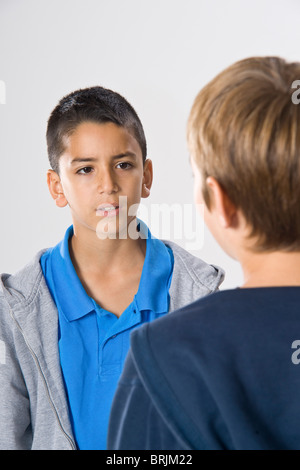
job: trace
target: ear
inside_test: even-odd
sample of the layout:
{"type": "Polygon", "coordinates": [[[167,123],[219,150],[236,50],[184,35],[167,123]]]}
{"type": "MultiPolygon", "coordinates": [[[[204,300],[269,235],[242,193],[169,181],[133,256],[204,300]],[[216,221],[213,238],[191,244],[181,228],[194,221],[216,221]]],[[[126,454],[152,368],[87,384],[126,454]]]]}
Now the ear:
{"type": "Polygon", "coordinates": [[[210,211],[216,211],[217,216],[220,224],[223,228],[233,228],[237,226],[238,216],[238,212],[236,206],[232,203],[227,194],[219,183],[214,177],[209,177],[206,179],[206,183],[209,189],[211,197],[211,206],[210,211]]]}
{"type": "Polygon", "coordinates": [[[68,203],[65,197],[60,179],[59,175],[53,170],[48,170],[47,175],[47,182],[50,194],[55,201],[56,205],[59,207],[65,207],[68,203]]]}
{"type": "Polygon", "coordinates": [[[149,197],[153,179],[153,167],[152,162],[150,159],[146,159],[144,166],[142,186],[141,195],[144,199],[145,198],[149,197]]]}

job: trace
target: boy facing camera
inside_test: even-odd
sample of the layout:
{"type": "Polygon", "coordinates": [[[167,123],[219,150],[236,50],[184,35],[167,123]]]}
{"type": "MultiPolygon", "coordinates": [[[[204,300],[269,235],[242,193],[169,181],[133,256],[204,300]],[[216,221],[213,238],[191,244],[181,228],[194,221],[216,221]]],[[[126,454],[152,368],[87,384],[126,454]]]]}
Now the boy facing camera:
{"type": "Polygon", "coordinates": [[[132,330],[196,299],[217,290],[223,278],[222,270],[203,262],[172,242],[163,242],[152,236],[148,227],[136,218],[136,209],[141,199],[149,196],[153,177],[152,162],[147,157],[146,140],[141,122],[132,106],[119,94],[101,87],[94,87],[73,92],[62,99],[50,115],[47,130],[48,155],[52,169],[48,171],[48,184],[51,195],[59,208],[69,206],[73,222],[60,243],[51,249],[40,251],[31,263],[14,275],[2,274],[0,282],[0,449],[9,450],[53,450],[76,449],[84,450],[105,449],[110,406],[129,346],[129,335],[132,330]]]}
{"type": "Polygon", "coordinates": [[[293,103],[291,84],[300,77],[300,63],[289,63],[278,57],[254,57],[237,62],[219,74],[200,91],[193,105],[188,122],[188,141],[195,180],[195,201],[205,205],[204,216],[206,224],[222,248],[242,265],[244,281],[239,289],[225,290],[211,295],[141,328],[131,335],[131,346],[113,403],[108,438],[108,449],[184,449],[238,449],[243,450],[300,449],[300,367],[299,363],[300,323],[300,107],[293,103]]]}

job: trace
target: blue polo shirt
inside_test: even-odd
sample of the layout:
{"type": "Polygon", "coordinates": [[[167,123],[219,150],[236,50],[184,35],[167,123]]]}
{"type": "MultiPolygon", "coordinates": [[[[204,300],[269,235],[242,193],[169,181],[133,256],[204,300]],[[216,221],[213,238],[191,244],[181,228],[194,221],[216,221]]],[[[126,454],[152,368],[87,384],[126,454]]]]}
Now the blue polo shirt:
{"type": "Polygon", "coordinates": [[[142,221],[142,230],[148,231],[146,242],[146,254],[138,290],[132,302],[119,318],[112,313],[101,308],[86,292],[73,266],[69,252],[69,240],[73,234],[73,225],[68,228],[64,238],[60,243],[43,254],[40,261],[43,273],[58,310],[59,326],[59,336],[58,340],[61,366],[68,399],[72,426],[78,448],[84,450],[106,450],[106,442],[108,423],[111,404],[129,347],[131,331],[142,324],[153,320],[167,313],[169,308],[169,290],[173,269],[173,251],[161,241],[152,236],[149,230],[142,221]]]}

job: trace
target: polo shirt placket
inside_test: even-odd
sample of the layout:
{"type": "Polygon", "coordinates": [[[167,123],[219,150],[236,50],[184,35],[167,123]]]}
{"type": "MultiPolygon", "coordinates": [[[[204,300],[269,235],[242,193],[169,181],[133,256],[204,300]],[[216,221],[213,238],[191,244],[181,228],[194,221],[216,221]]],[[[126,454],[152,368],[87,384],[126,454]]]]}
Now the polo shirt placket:
{"type": "Polygon", "coordinates": [[[154,320],[169,311],[169,290],[173,267],[173,255],[171,250],[162,242],[152,236],[147,226],[140,221],[142,230],[149,235],[146,239],[146,254],[138,291],[133,300],[119,318],[112,313],[101,308],[86,292],[73,266],[69,252],[69,240],[73,233],[73,226],[69,227],[63,240],[55,247],[47,251],[41,258],[41,265],[47,284],[58,309],[59,327],[60,335],[58,339],[61,365],[69,404],[71,420],[77,444],[80,449],[106,449],[106,437],[110,407],[129,347],[131,331],[145,322],[154,320]]]}

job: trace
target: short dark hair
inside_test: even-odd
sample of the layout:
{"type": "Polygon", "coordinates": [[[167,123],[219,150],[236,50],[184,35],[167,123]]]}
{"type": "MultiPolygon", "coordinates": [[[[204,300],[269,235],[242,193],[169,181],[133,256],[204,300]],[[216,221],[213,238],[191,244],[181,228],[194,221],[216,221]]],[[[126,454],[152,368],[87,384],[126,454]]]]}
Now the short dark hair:
{"type": "Polygon", "coordinates": [[[146,140],[142,124],[135,110],[123,96],[111,90],[98,86],[77,90],[63,97],[54,109],[49,117],[46,134],[49,160],[52,169],[59,174],[59,159],[65,149],[65,138],[70,136],[81,122],[95,122],[100,124],[111,122],[126,129],[137,141],[140,146],[144,163],[147,153],[147,147],[146,140]]]}

